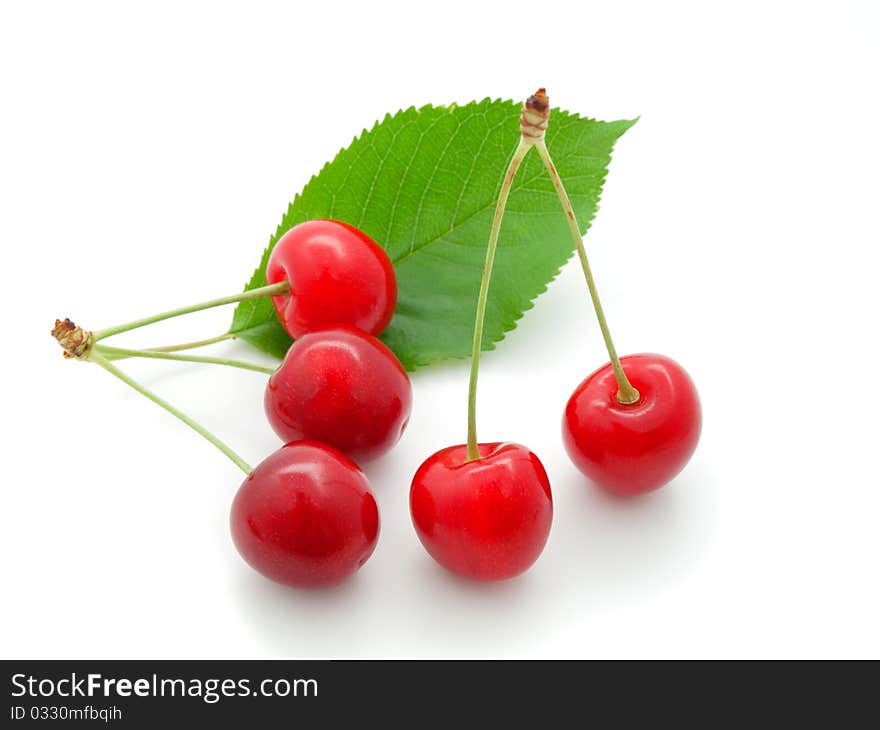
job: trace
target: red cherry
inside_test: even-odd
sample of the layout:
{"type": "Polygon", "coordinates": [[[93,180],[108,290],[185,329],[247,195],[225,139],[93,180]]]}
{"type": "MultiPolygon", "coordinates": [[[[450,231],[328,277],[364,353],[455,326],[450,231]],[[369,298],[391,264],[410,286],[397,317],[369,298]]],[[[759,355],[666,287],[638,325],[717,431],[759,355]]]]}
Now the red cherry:
{"type": "Polygon", "coordinates": [[[673,479],[685,466],[695,450],[701,432],[701,407],[694,383],[684,369],[672,359],[656,354],[622,356],[621,363],[632,385],[639,391],[640,397],[636,403],[624,406],[617,399],[618,386],[610,362],[591,374],[575,389],[566,406],[563,421],[563,437],[567,452],[577,467],[594,482],[612,492],[624,495],[636,495],[658,488],[673,479]]]}
{"type": "Polygon", "coordinates": [[[274,284],[286,280],[290,283],[290,294],[272,297],[281,324],[292,338],[296,339],[309,332],[333,326],[353,326],[375,335],[381,334],[390,321],[396,304],[397,286],[393,266],[386,252],[361,230],[342,222],[321,219],[304,222],[289,230],[278,240],[268,260],[266,270],[267,284],[274,284]]]}
{"type": "Polygon", "coordinates": [[[468,462],[466,445],[449,447],[434,454],[425,461],[414,476],[410,494],[411,515],[418,537],[431,556],[444,567],[464,577],[486,581],[511,578],[527,570],[542,552],[550,531],[553,510],[551,490],[546,473],[537,456],[524,446],[511,443],[479,444],[480,458],[468,462]]]}
{"type": "Polygon", "coordinates": [[[285,441],[311,439],[330,444],[359,461],[374,459],[396,444],[407,424],[411,408],[412,394],[409,378],[394,354],[377,339],[355,328],[339,328],[305,335],[293,343],[280,367],[270,378],[265,393],[265,410],[272,428],[285,441]]]}
{"type": "Polygon", "coordinates": [[[321,443],[301,441],[285,445],[254,468],[238,490],[232,505],[230,524],[234,544],[247,563],[264,576],[283,584],[298,587],[316,587],[336,583],[358,570],[372,554],[378,539],[379,525],[378,509],[366,478],[354,462],[338,451],[321,443]]]}

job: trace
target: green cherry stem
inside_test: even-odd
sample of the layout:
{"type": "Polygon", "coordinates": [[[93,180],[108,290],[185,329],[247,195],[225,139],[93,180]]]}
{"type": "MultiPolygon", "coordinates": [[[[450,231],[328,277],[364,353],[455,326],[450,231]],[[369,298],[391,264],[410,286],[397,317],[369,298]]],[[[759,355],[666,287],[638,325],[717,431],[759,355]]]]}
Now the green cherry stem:
{"type": "Polygon", "coordinates": [[[248,476],[253,468],[221,440],[193,419],[130,377],[110,362],[99,352],[94,347],[88,354],[87,359],[97,364],[123,382],[176,417],[210,442],[224,454],[248,476]]]}
{"type": "MultiPolygon", "coordinates": [[[[166,346],[156,347],[143,348],[150,352],[176,352],[199,348],[224,341],[237,339],[237,335],[228,332],[221,335],[192,342],[166,346]]],[[[114,361],[128,358],[124,355],[114,356],[106,356],[109,360],[114,361]]]]}
{"type": "Polygon", "coordinates": [[[166,346],[145,348],[153,352],[174,352],[184,350],[196,349],[224,341],[238,339],[235,334],[228,332],[221,335],[192,342],[166,346]]]}
{"type": "Polygon", "coordinates": [[[467,457],[469,461],[480,459],[476,427],[476,400],[478,375],[483,335],[483,328],[487,303],[489,286],[502,219],[513,181],[522,161],[531,148],[533,143],[522,137],[507,168],[498,197],[489,237],[486,255],[477,303],[474,328],[468,399],[468,426],[467,457]]]}
{"type": "Polygon", "coordinates": [[[287,280],[248,291],[164,312],[124,324],[92,332],[93,341],[97,342],[108,337],[178,316],[228,304],[258,299],[266,297],[283,295],[289,293],[289,284],[287,280]]]}
{"type": "Polygon", "coordinates": [[[133,357],[179,361],[222,365],[269,374],[275,373],[276,368],[233,359],[200,356],[180,354],[176,352],[119,348],[102,345],[95,345],[92,351],[97,351],[108,360],[113,360],[133,357]]]}
{"type": "Polygon", "coordinates": [[[534,144],[552,181],[566,216],[573,240],[575,244],[594,308],[618,386],[617,399],[622,405],[630,405],[639,401],[640,395],[638,391],[630,382],[623,369],[616,351],[599,297],[574,211],[564,186],[544,141],[542,138],[534,144]]]}

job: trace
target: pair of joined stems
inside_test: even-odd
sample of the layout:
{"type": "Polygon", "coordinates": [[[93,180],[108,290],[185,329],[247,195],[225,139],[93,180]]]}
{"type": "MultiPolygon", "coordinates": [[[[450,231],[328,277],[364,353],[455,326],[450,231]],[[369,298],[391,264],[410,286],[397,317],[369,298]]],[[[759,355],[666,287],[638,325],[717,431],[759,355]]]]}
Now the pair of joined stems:
{"type": "Polygon", "coordinates": [[[476,426],[476,397],[480,354],[482,349],[483,329],[491,275],[503,216],[515,176],[522,162],[532,147],[536,149],[553,184],[568,222],[569,227],[580,261],[603,338],[607,349],[618,386],[617,400],[624,405],[636,403],[640,396],[628,379],[622,367],[611,337],[573,208],[558,172],[542,137],[537,139],[523,135],[511,159],[504,177],[496,205],[489,237],[476,310],[468,395],[468,425],[467,460],[472,461],[480,458],[476,426]]]}

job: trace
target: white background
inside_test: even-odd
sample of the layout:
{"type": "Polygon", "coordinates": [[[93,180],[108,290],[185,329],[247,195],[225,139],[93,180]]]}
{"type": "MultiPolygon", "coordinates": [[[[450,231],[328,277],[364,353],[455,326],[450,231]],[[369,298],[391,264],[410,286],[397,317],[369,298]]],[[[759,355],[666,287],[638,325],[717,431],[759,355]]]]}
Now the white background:
{"type": "MultiPolygon", "coordinates": [[[[0,242],[4,328],[2,423],[0,652],[6,657],[880,657],[878,350],[878,26],[872,2],[539,3],[185,3],[9,2],[0,11],[0,242]],[[601,209],[586,241],[620,351],[658,351],[687,366],[703,394],[703,439],[689,468],[667,488],[639,500],[611,499],[584,481],[565,456],[559,434],[560,413],[572,388],[606,359],[577,266],[573,261],[497,351],[485,356],[479,403],[481,438],[521,441],[541,455],[551,477],[556,505],[554,528],[543,556],[529,574],[501,585],[469,584],[445,573],[426,556],[410,525],[407,502],[410,475],[430,452],[465,439],[466,362],[443,363],[414,375],[415,415],[401,445],[367,470],[382,511],[378,550],[354,579],[330,591],[298,592],[269,583],[243,565],[227,536],[228,507],[242,476],[230,462],[172,418],[94,366],[64,361],[48,330],[58,315],[94,328],[236,291],[250,274],[287,203],[313,173],[365,126],[399,107],[493,97],[519,98],[546,84],[554,104],[605,120],[643,115],[617,146],[601,209]]],[[[221,368],[141,362],[127,365],[132,373],[203,421],[255,463],[278,445],[262,414],[263,375],[221,368]]],[[[155,345],[220,333],[232,313],[224,309],[138,332],[118,342],[155,345]]],[[[213,350],[258,358],[246,345],[233,343],[213,350]]]]}

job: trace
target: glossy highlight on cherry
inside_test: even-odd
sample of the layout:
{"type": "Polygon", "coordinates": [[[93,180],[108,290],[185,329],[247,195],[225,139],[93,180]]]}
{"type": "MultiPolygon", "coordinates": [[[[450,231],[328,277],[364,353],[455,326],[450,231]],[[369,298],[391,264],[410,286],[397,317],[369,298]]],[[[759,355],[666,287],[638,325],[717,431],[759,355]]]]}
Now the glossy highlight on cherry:
{"type": "Polygon", "coordinates": [[[234,544],[245,561],[259,573],[277,582],[290,586],[308,588],[332,585],[353,574],[368,560],[377,543],[379,531],[379,512],[367,479],[355,463],[338,451],[324,444],[308,441],[300,441],[283,446],[254,468],[238,490],[231,509],[230,527],[234,544]]]}
{"type": "Polygon", "coordinates": [[[607,364],[590,375],[575,389],[566,406],[563,419],[563,439],[568,454],[578,468],[595,483],[612,492],[623,495],[636,495],[656,489],[671,481],[685,466],[695,451],[700,435],[702,418],[699,397],[690,376],[677,362],[665,356],[653,354],[622,356],[621,362],[630,380],[639,393],[639,401],[629,405],[621,404],[616,397],[618,386],[611,364],[607,364]]]}

